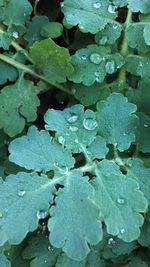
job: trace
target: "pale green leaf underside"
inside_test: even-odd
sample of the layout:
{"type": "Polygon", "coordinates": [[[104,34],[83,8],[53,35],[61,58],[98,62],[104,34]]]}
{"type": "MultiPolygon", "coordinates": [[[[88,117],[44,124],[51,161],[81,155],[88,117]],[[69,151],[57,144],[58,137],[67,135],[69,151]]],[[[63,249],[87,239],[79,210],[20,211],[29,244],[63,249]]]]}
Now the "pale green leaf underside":
{"type": "Polygon", "coordinates": [[[3,245],[7,240],[12,244],[18,244],[24,239],[28,232],[32,232],[37,228],[38,224],[37,212],[40,210],[44,210],[48,212],[49,205],[53,200],[53,195],[52,195],[55,191],[49,180],[46,175],[39,176],[36,174],[29,174],[21,172],[16,175],[9,175],[4,182],[0,182],[0,216],[0,245],[3,245]]]}
{"type": "Polygon", "coordinates": [[[100,222],[98,221],[99,213],[98,208],[94,202],[94,191],[92,187],[88,182],[88,177],[82,177],[80,172],[73,172],[70,176],[66,177],[66,180],[64,184],[64,188],[59,190],[56,199],[56,206],[52,207],[50,210],[51,217],[49,221],[48,225],[50,232],[50,240],[51,244],[55,247],[60,248],[71,258],[79,261],[84,259],[90,251],[88,244],[94,245],[98,243],[102,238],[102,232],[100,226],[100,222]]]}
{"type": "Polygon", "coordinates": [[[100,101],[97,105],[97,120],[99,124],[99,134],[104,137],[108,144],[113,144],[118,150],[123,151],[129,148],[131,144],[131,143],[135,141],[135,134],[134,134],[138,119],[134,114],[136,110],[136,106],[134,104],[128,103],[127,98],[118,93],[112,93],[106,100],[102,101],[100,101]]]}
{"type": "Polygon", "coordinates": [[[67,166],[65,167],[73,167],[74,163],[74,159],[72,158],[71,153],[63,148],[61,145],[55,142],[54,141],[47,131],[41,130],[40,132],[35,126],[31,126],[28,131],[27,136],[24,136],[17,138],[13,141],[11,143],[9,147],[10,156],[9,159],[16,164],[29,170],[32,170],[46,172],[52,170],[54,170],[56,165],[57,165],[61,167],[67,166]]]}
{"type": "Polygon", "coordinates": [[[96,192],[96,202],[99,206],[101,214],[101,218],[105,223],[107,227],[107,231],[109,234],[116,235],[121,239],[127,242],[130,242],[137,239],[140,234],[140,227],[143,223],[144,219],[140,213],[146,211],[147,206],[147,202],[143,194],[139,189],[138,183],[132,179],[127,177],[121,173],[117,165],[112,162],[107,160],[103,160],[99,165],[96,171],[96,178],[92,182],[96,192]]]}

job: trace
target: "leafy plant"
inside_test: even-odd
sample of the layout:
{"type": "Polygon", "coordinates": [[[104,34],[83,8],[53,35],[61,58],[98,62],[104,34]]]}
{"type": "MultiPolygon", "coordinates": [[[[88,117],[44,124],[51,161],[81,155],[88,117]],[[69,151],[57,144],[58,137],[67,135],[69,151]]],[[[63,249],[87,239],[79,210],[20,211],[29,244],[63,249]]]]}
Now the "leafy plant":
{"type": "Polygon", "coordinates": [[[0,0],[0,153],[0,266],[5,267],[111,267],[146,267],[150,266],[149,248],[150,242],[150,113],[149,107],[150,99],[150,37],[150,2],[146,0],[97,0],[77,1],[65,0],[61,2],[57,0],[34,1],[0,0]]]}

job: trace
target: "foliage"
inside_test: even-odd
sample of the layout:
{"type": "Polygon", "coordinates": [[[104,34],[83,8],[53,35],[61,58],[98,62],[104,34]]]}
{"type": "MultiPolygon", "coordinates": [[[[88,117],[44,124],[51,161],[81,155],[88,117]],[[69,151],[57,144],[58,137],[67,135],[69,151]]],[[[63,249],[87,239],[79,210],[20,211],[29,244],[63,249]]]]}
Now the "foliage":
{"type": "Polygon", "coordinates": [[[127,267],[150,267],[149,249],[150,245],[150,107],[150,2],[146,0],[86,0],[65,0],[61,2],[57,0],[0,0],[0,139],[0,267],[127,267]]]}

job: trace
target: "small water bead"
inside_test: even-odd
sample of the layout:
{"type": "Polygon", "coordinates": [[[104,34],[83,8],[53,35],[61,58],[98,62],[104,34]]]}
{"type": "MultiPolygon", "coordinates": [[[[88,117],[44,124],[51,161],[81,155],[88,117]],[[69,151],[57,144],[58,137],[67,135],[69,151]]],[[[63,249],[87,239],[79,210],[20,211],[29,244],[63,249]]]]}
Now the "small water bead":
{"type": "Polygon", "coordinates": [[[124,202],[126,201],[122,198],[118,198],[117,201],[117,203],[122,204],[126,203],[124,202]]]}
{"type": "Polygon", "coordinates": [[[59,173],[63,175],[67,175],[69,171],[70,170],[66,167],[62,167],[59,169],[59,173]]]}
{"type": "Polygon", "coordinates": [[[0,211],[0,219],[4,218],[3,217],[3,215],[0,211]]]}
{"type": "Polygon", "coordinates": [[[84,26],[80,25],[80,29],[83,30],[84,28],[84,26]]]}
{"type": "Polygon", "coordinates": [[[13,32],[12,35],[14,38],[18,39],[19,37],[19,33],[17,32],[13,32]]]}
{"type": "Polygon", "coordinates": [[[113,74],[115,70],[115,65],[114,61],[108,61],[105,66],[106,72],[109,74],[113,74]]]}
{"type": "Polygon", "coordinates": [[[64,137],[63,136],[59,136],[58,138],[58,142],[63,145],[65,145],[65,141],[66,141],[64,137]]]}
{"type": "Polygon", "coordinates": [[[18,196],[23,197],[26,193],[26,191],[24,190],[19,190],[18,192],[18,196]]]}
{"type": "Polygon", "coordinates": [[[107,36],[103,36],[99,41],[99,44],[104,45],[106,44],[108,39],[107,36]]]}
{"type": "Polygon", "coordinates": [[[51,251],[51,246],[48,246],[48,251],[51,251]]]}
{"type": "Polygon", "coordinates": [[[83,124],[84,128],[88,130],[95,130],[98,125],[96,120],[92,118],[86,118],[85,120],[84,118],[83,124]]]}
{"type": "Polygon", "coordinates": [[[101,3],[99,2],[95,2],[93,5],[93,6],[95,9],[99,9],[101,7],[101,3]]]}
{"type": "Polygon", "coordinates": [[[109,5],[108,8],[108,12],[112,14],[114,14],[116,11],[116,6],[112,5],[109,5]]]}
{"type": "Polygon", "coordinates": [[[113,29],[117,29],[118,27],[118,25],[117,24],[113,24],[113,29]]]}
{"type": "Polygon", "coordinates": [[[115,244],[116,243],[114,239],[113,238],[109,238],[108,241],[108,245],[111,246],[115,244]]]}
{"type": "Polygon", "coordinates": [[[62,9],[64,6],[64,2],[61,2],[60,5],[62,9]]]}
{"type": "Polygon", "coordinates": [[[147,124],[143,124],[145,125],[143,126],[147,128],[149,126],[147,124]]]}
{"type": "Polygon", "coordinates": [[[74,94],[76,93],[76,89],[74,87],[72,90],[73,95],[74,94]]]}
{"type": "Polygon", "coordinates": [[[102,59],[102,57],[97,53],[92,53],[90,56],[90,61],[93,63],[97,65],[101,63],[102,59]]]}
{"type": "Polygon", "coordinates": [[[69,123],[73,123],[77,121],[78,117],[76,114],[73,114],[67,119],[69,123]]]}
{"type": "Polygon", "coordinates": [[[139,67],[143,67],[143,63],[141,62],[139,62],[139,67]]]}
{"type": "Polygon", "coordinates": [[[121,234],[125,234],[125,229],[123,227],[120,231],[121,234]]]}
{"type": "Polygon", "coordinates": [[[86,55],[82,55],[81,58],[82,60],[86,60],[87,58],[87,56],[86,55]]]}
{"type": "Polygon", "coordinates": [[[47,216],[47,212],[44,210],[39,210],[37,213],[37,217],[40,221],[40,219],[45,219],[47,216]]]}
{"type": "Polygon", "coordinates": [[[78,127],[74,126],[71,126],[69,127],[70,131],[74,132],[78,131],[78,127]]]}

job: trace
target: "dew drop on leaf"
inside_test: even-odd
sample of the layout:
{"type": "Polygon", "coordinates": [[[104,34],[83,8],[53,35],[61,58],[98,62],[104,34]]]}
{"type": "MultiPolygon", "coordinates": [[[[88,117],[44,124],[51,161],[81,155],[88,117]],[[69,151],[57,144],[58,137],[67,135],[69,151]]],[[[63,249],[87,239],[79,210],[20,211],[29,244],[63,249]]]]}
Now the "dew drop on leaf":
{"type": "Polygon", "coordinates": [[[113,238],[109,238],[108,241],[108,245],[111,246],[115,244],[115,240],[113,238]]]}
{"type": "Polygon", "coordinates": [[[122,204],[126,203],[124,202],[126,201],[122,198],[118,198],[117,201],[117,203],[122,204]]]}
{"type": "Polygon", "coordinates": [[[83,30],[85,28],[81,25],[80,24],[80,29],[83,30]]]}
{"type": "Polygon", "coordinates": [[[19,190],[18,192],[18,196],[23,197],[26,193],[26,191],[24,190],[19,190]]]}
{"type": "Polygon", "coordinates": [[[147,128],[149,126],[147,124],[143,124],[145,125],[143,126],[147,128]]]}
{"type": "Polygon", "coordinates": [[[73,114],[67,119],[69,123],[73,123],[77,121],[78,117],[76,114],[73,114]]]}
{"type": "Polygon", "coordinates": [[[76,89],[74,87],[72,90],[73,95],[74,94],[76,93],[76,89]]]}
{"type": "Polygon", "coordinates": [[[115,65],[114,61],[108,61],[105,66],[106,71],[109,75],[110,74],[114,73],[115,69],[115,65]]]}
{"type": "Polygon", "coordinates": [[[0,219],[4,218],[3,217],[3,215],[0,211],[0,219]]]}
{"type": "Polygon", "coordinates": [[[65,145],[65,138],[63,136],[59,136],[58,138],[58,142],[63,145],[65,145]]]}
{"type": "Polygon", "coordinates": [[[104,45],[107,43],[107,36],[103,36],[99,41],[99,44],[104,45]]]}
{"type": "Polygon", "coordinates": [[[141,62],[139,62],[139,67],[143,67],[143,63],[141,62]]]}
{"type": "Polygon", "coordinates": [[[48,250],[51,251],[51,246],[48,246],[48,250]]]}
{"type": "Polygon", "coordinates": [[[116,6],[112,5],[109,5],[108,8],[108,12],[113,14],[114,13],[116,12],[116,6]]]}
{"type": "Polygon", "coordinates": [[[37,217],[40,221],[40,219],[45,219],[47,216],[47,212],[44,210],[39,210],[37,213],[37,217]]]}
{"type": "Polygon", "coordinates": [[[97,126],[98,125],[95,119],[91,118],[86,118],[85,120],[84,118],[83,124],[84,128],[88,130],[95,130],[95,129],[97,126]]]}
{"type": "Polygon", "coordinates": [[[64,2],[61,2],[60,5],[62,9],[64,6],[64,2]]]}
{"type": "Polygon", "coordinates": [[[69,174],[68,173],[69,169],[66,167],[62,167],[59,169],[59,173],[63,175],[69,174]]]}
{"type": "Polygon", "coordinates": [[[12,35],[14,38],[18,39],[19,37],[19,33],[17,32],[13,32],[12,35]]]}
{"type": "Polygon", "coordinates": [[[87,59],[86,55],[82,55],[81,58],[82,60],[86,60],[87,59]]]}
{"type": "Polygon", "coordinates": [[[97,65],[101,63],[102,59],[102,57],[97,53],[92,53],[90,56],[90,61],[95,64],[97,64],[97,65]]]}
{"type": "Polygon", "coordinates": [[[125,229],[123,227],[120,231],[121,234],[125,234],[125,229]]]}
{"type": "Polygon", "coordinates": [[[95,9],[99,9],[101,7],[101,3],[99,2],[95,2],[93,5],[93,6],[95,9]]]}
{"type": "Polygon", "coordinates": [[[74,126],[71,126],[69,127],[70,131],[74,132],[78,131],[78,127],[74,126]]]}

